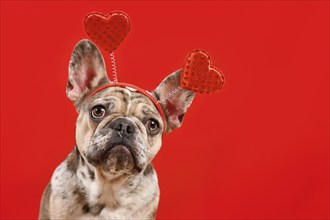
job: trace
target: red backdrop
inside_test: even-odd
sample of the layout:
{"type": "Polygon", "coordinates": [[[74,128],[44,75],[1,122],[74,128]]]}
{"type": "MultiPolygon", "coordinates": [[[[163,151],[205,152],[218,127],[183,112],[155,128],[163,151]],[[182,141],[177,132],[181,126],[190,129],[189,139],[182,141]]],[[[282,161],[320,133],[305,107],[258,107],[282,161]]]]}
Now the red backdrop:
{"type": "MultiPolygon", "coordinates": [[[[329,217],[329,1],[251,2],[244,1],[224,2],[64,2],[1,2],[1,219],[37,218],[41,194],[56,167],[66,156],[74,145],[74,133],[76,113],[72,103],[66,98],[65,91],[68,63],[74,45],[81,39],[86,37],[83,26],[83,17],[92,10],[107,13],[114,10],[123,10],[131,17],[132,28],[124,43],[117,50],[117,64],[120,81],[135,84],[151,91],[167,75],[181,66],[187,54],[193,49],[203,49],[209,52],[215,65],[225,73],[226,81],[223,91],[212,95],[198,95],[186,116],[183,127],[166,137],[162,149],[154,161],[158,173],[161,192],[158,219],[208,218],[219,219],[325,219],[329,217]]],[[[109,68],[109,56],[104,53],[109,68]]]]}

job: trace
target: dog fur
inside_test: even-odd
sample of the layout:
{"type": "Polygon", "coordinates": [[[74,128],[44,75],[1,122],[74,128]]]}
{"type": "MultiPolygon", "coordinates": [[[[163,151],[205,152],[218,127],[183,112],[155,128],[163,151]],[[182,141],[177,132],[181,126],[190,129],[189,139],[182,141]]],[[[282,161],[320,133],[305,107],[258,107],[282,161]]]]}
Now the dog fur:
{"type": "Polygon", "coordinates": [[[180,83],[181,70],[177,71],[165,78],[152,94],[157,100],[165,100],[161,105],[166,116],[166,122],[163,122],[159,113],[151,100],[143,94],[127,88],[117,87],[110,87],[100,91],[87,99],[85,98],[97,88],[110,82],[107,76],[103,58],[97,47],[91,42],[87,40],[82,40],[74,47],[69,66],[69,75],[67,87],[67,96],[74,104],[79,114],[77,119],[75,135],[76,145],[72,151],[62,163],[56,168],[49,183],[43,193],[40,208],[39,219],[155,219],[160,194],[158,184],[157,175],[151,162],[161,148],[164,123],[167,124],[167,133],[181,126],[184,116],[194,97],[195,93],[182,89],[169,98],[165,96],[178,87],[180,83]],[[94,117],[93,112],[104,113],[102,117],[94,117]],[[156,124],[157,129],[150,129],[150,123],[156,124]]]}

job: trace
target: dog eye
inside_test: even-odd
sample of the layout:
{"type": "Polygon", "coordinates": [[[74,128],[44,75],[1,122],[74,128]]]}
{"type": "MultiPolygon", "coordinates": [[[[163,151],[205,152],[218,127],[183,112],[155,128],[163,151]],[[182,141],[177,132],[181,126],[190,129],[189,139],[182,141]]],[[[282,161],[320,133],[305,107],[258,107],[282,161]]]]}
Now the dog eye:
{"type": "Polygon", "coordinates": [[[146,124],[147,129],[152,132],[154,132],[158,130],[159,128],[159,124],[157,120],[153,119],[149,119],[146,124]]]}
{"type": "Polygon", "coordinates": [[[91,114],[94,119],[98,119],[102,118],[105,114],[105,107],[103,106],[96,106],[92,109],[91,114]]]}

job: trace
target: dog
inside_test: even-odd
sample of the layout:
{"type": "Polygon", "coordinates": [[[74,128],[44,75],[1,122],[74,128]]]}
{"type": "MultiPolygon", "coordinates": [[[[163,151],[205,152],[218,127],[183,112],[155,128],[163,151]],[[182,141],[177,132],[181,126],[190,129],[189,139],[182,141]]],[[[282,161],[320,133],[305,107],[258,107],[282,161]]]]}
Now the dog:
{"type": "Polygon", "coordinates": [[[69,65],[68,81],[66,91],[67,96],[74,104],[78,113],[75,134],[76,145],[69,155],[56,169],[43,193],[40,206],[39,219],[155,219],[160,193],[158,184],[157,175],[152,165],[152,160],[161,148],[163,133],[168,133],[181,126],[186,112],[195,97],[193,92],[183,89],[170,96],[167,95],[178,88],[180,84],[181,70],[176,71],[165,78],[151,94],[155,100],[166,100],[159,103],[165,116],[164,121],[154,102],[145,94],[128,87],[116,86],[108,87],[95,93],[98,88],[111,83],[107,76],[104,60],[97,46],[88,40],[81,40],[75,47],[72,53],[69,65]]]}

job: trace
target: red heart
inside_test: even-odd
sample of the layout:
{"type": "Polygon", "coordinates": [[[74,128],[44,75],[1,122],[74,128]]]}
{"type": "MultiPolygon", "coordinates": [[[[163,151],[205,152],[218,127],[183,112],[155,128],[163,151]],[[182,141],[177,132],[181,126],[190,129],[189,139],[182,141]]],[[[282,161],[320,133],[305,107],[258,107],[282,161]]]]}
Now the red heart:
{"type": "Polygon", "coordinates": [[[86,32],[97,45],[101,47],[105,50],[110,53],[114,51],[125,38],[130,30],[130,21],[128,16],[122,12],[117,11],[113,12],[106,16],[100,13],[94,12],[87,15],[84,20],[84,24],[86,32]]]}
{"type": "Polygon", "coordinates": [[[209,56],[206,52],[199,50],[195,50],[188,55],[182,71],[181,81],[180,86],[185,89],[200,93],[207,94],[214,92],[221,89],[224,83],[224,77],[221,72],[221,71],[211,66],[211,60],[209,56]]]}

